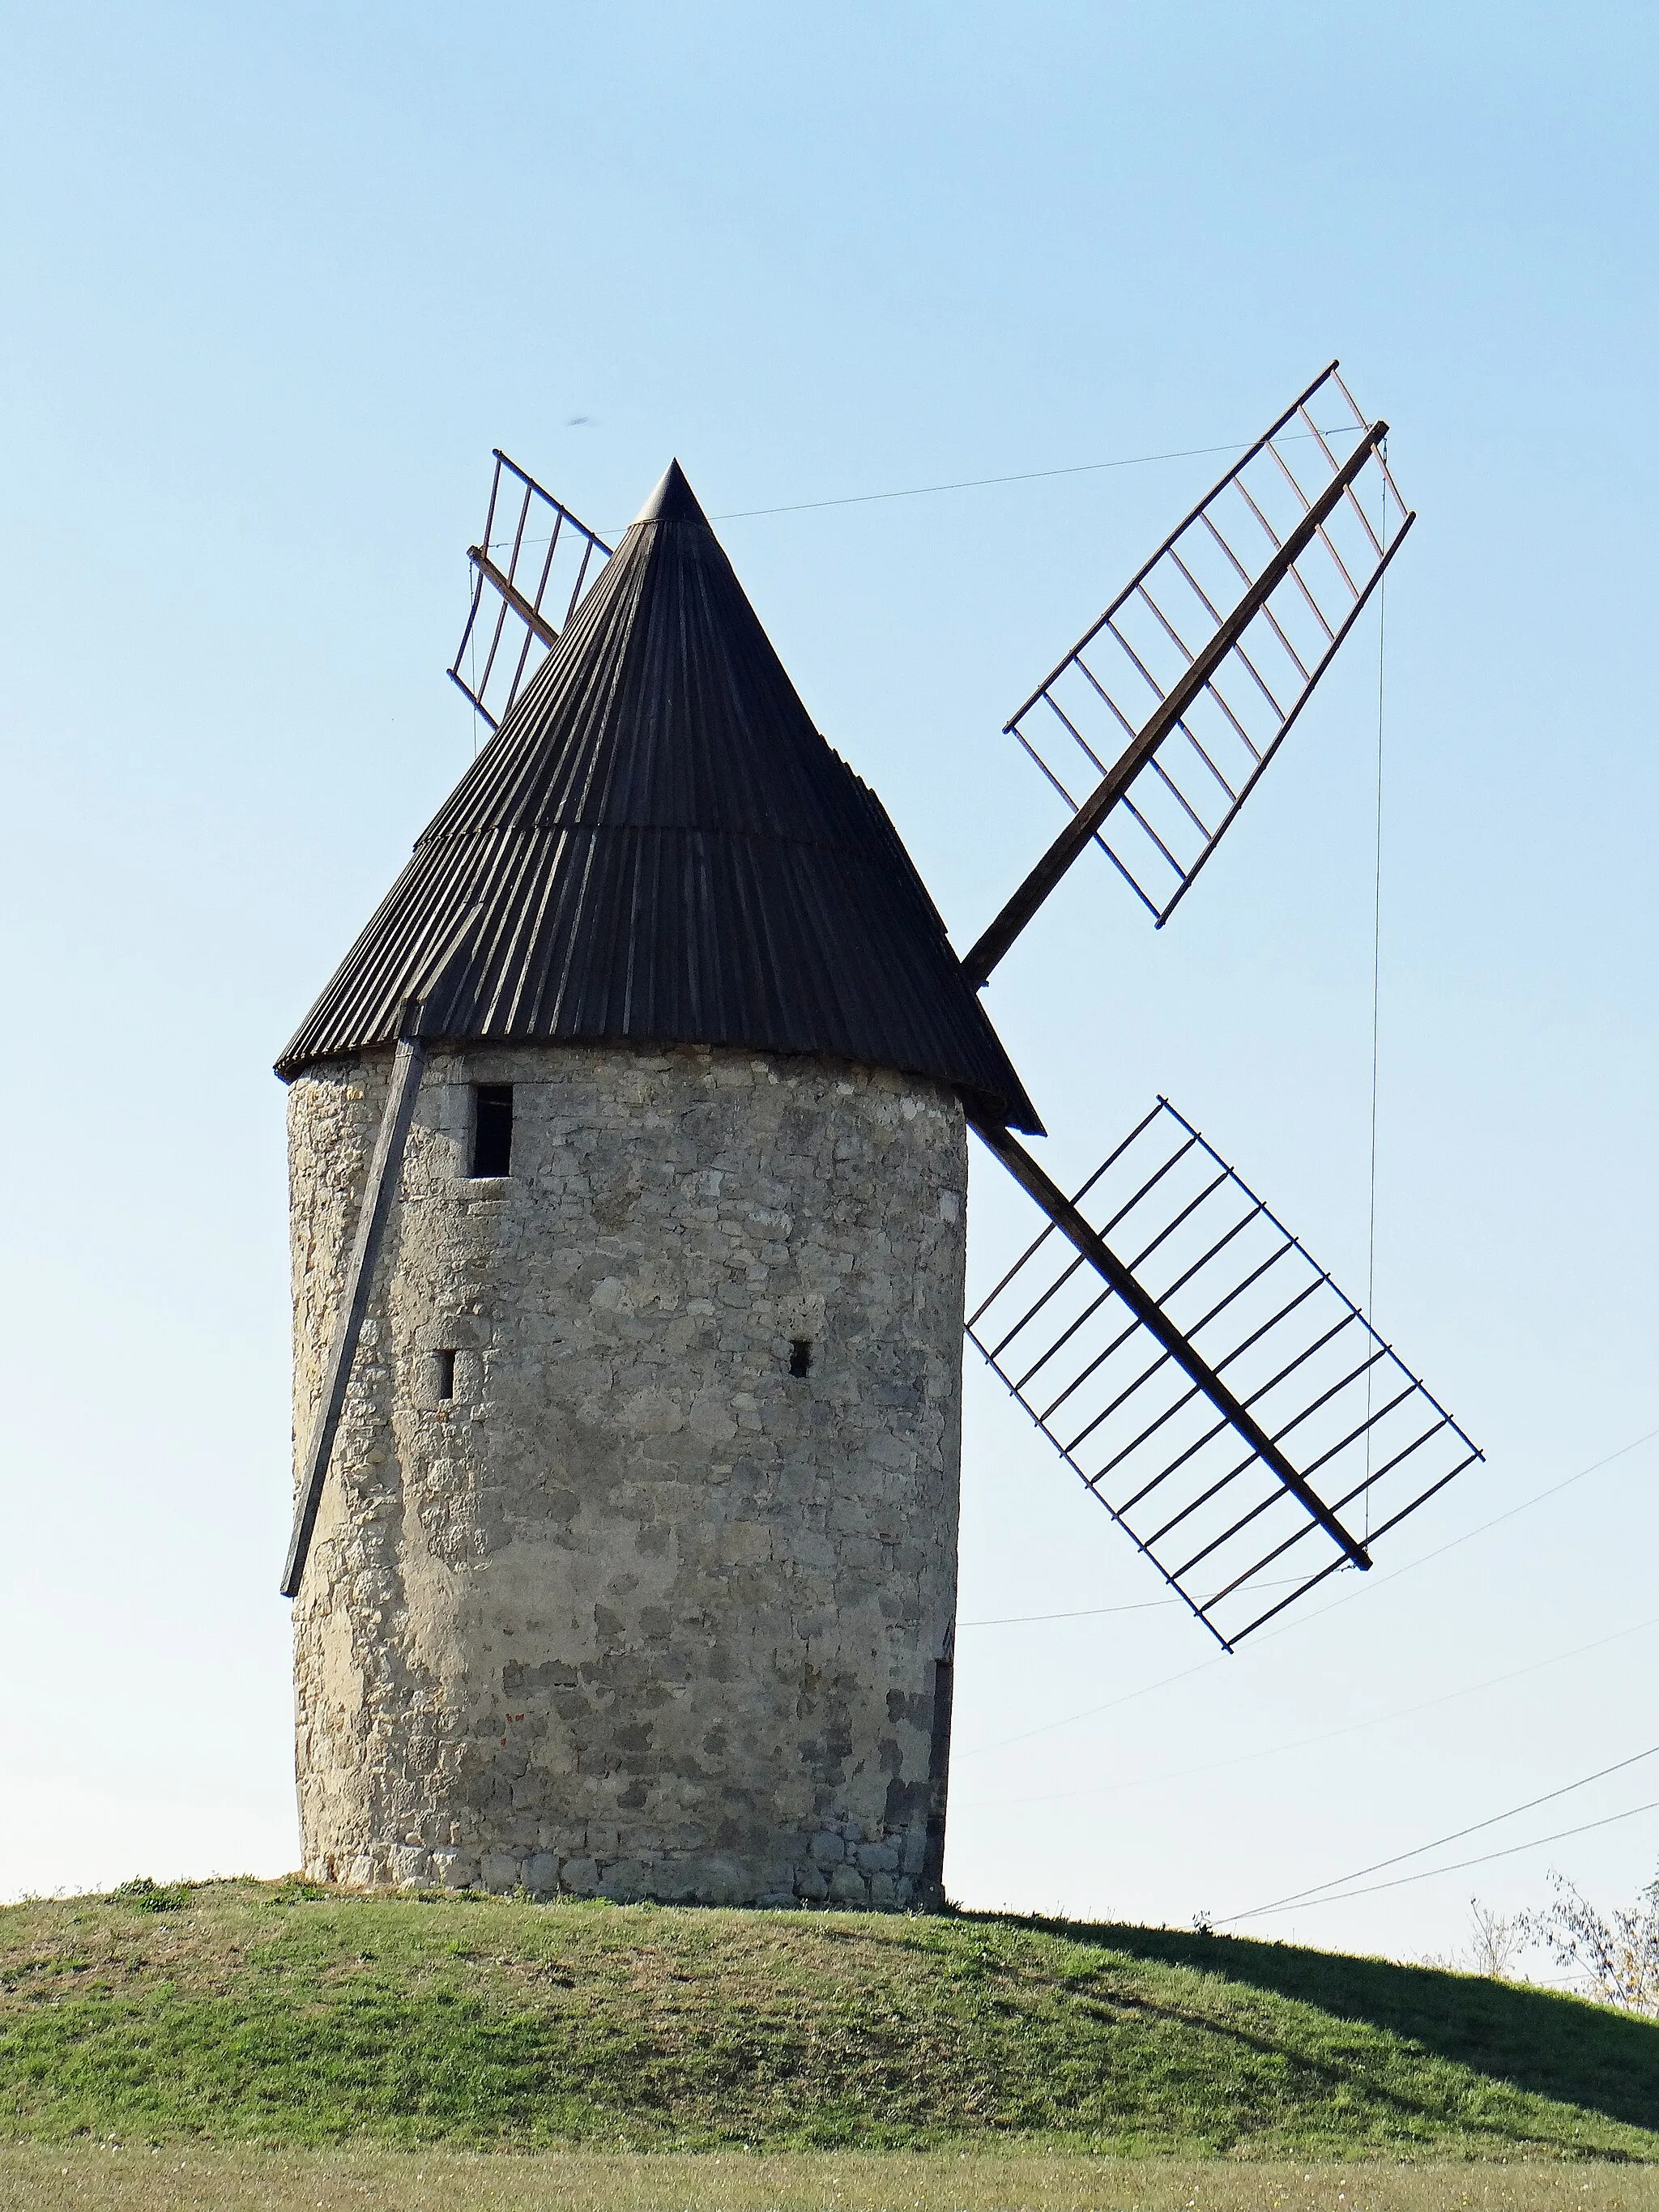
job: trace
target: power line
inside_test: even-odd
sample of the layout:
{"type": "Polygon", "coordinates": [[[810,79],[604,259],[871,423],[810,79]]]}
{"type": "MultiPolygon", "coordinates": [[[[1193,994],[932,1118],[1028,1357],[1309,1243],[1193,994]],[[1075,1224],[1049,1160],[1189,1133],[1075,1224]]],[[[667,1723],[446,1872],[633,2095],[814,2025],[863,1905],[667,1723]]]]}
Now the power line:
{"type": "MultiPolygon", "coordinates": [[[[1040,470],[956,480],[742,510],[725,510],[708,517],[711,521],[758,518],[932,495],[971,489],[987,488],[1164,463],[1182,459],[1239,453],[1248,449],[1253,441],[1240,440],[1202,447],[1171,450],[1040,470]]],[[[1279,433],[1278,442],[1304,441],[1317,434],[1308,431],[1279,433]]],[[[1325,434],[1328,437],[1370,427],[1364,424],[1340,425],[1325,434]]],[[[549,538],[538,536],[518,540],[526,548],[546,544],[549,538]]],[[[605,530],[606,538],[619,538],[629,525],[617,525],[605,530]]],[[[491,540],[489,550],[514,544],[510,537],[491,540]]]]}
{"type": "Polygon", "coordinates": [[[1133,1788],[1152,1786],[1194,1776],[1220,1772],[1237,1765],[1326,1743],[1346,1735],[1364,1731],[1520,1679],[1659,1626],[1658,1614],[1588,1643],[1437,1696],[1310,1736],[1246,1751],[1221,1760],[1208,1761],[1170,1772],[1036,1797],[1022,1796],[1022,1803],[1051,1803],[1116,1794],[1133,1788]]]}
{"type": "Polygon", "coordinates": [[[1224,1662],[1226,1654],[1218,1654],[1169,1676],[1162,1678],[1095,1707],[955,1755],[957,1762],[1025,1741],[1116,1708],[1224,1662]]]}
{"type": "Polygon", "coordinates": [[[1182,1601],[1171,1599],[1152,1600],[1108,1607],[1036,1615],[1016,1616],[957,1622],[958,1630],[1016,1625],[1028,1625],[1102,1617],[1140,1610],[1157,1609],[1179,1604],[1182,1601]]]}
{"type": "Polygon", "coordinates": [[[746,510],[728,511],[711,516],[710,520],[747,519],[916,497],[954,491],[1065,477],[1242,451],[1250,442],[1247,441],[1197,448],[1182,449],[1017,473],[946,482],[746,510]]]}
{"type": "MultiPolygon", "coordinates": [[[[1376,1246],[1380,1039],[1380,969],[1382,866],[1386,607],[1387,564],[1379,574],[1375,859],[1373,909],[1373,956],[1366,1313],[1375,1314],[1376,1246]]],[[[1366,1377],[1365,1486],[1364,1510],[1365,1542],[1370,1544],[1373,1436],[1371,1425],[1375,1371],[1368,1368],[1366,1377]]],[[[1380,455],[1382,463],[1382,529],[1386,542],[1389,478],[1385,441],[1380,455]]]]}
{"type": "MultiPolygon", "coordinates": [[[[1386,1574],[1367,1577],[1369,1588],[1389,1583],[1559,1493],[1569,1486],[1619,1460],[1659,1435],[1657,1427],[1566,1478],[1431,1552],[1386,1574]]],[[[1222,1663],[1229,1655],[1218,1654],[1170,1675],[1158,1679],[1105,1703],[956,1755],[959,1761],[1030,1740],[1112,1710],[1222,1663]]],[[[1292,1617],[1277,1628],[1269,1629],[1262,1642],[1307,1625],[1351,1601],[1350,1598],[1340,1598],[1312,1613],[1292,1617]]]]}
{"type": "MultiPolygon", "coordinates": [[[[1044,1623],[1103,1617],[1120,1613],[1180,1605],[1183,1601],[1176,1597],[1128,1602],[1112,1606],[1035,1615],[1011,1616],[957,1623],[958,1630],[1016,1625],[1037,1625],[1044,1623]]],[[[1304,1579],[1300,1576],[1260,1583],[1257,1587],[1267,1589],[1293,1587],[1304,1579]]]]}
{"type": "MultiPolygon", "coordinates": [[[[1448,1542],[1386,1573],[1371,1577],[1362,1589],[1308,1613],[1293,1617],[1280,1628],[1268,1632],[1272,1637],[1318,1617],[1384,1583],[1389,1583],[1552,1497],[1659,1436],[1659,1428],[1655,1428],[1567,1478],[1448,1542]]],[[[1027,1616],[1012,1616],[958,1624],[959,1628],[1033,1624],[1052,1621],[1098,1617],[1135,1610],[1157,1609],[1182,1602],[1177,1599],[1165,1599],[1066,1613],[1027,1616]]],[[[1262,1587],[1289,1587],[1288,1582],[1262,1587]]]]}
{"type": "Polygon", "coordinates": [[[1553,1843],[1593,1832],[1659,1809],[1657,1799],[1616,1814],[1463,1861],[1355,1890],[1340,1892],[1334,1895],[1314,1897],[1308,1901],[1309,1907],[1353,1899],[1522,1854],[1553,1843]]]}
{"type": "Polygon", "coordinates": [[[1497,1527],[1535,1505],[1544,1502],[1659,1437],[1658,1426],[1560,1481],[1519,1503],[1483,1523],[1384,1574],[1368,1575],[1364,1586],[1313,1611],[1291,1617],[1278,1627],[1267,1629],[1263,1642],[1328,1614],[1380,1586],[1395,1581],[1497,1527]]]}
{"type": "MultiPolygon", "coordinates": [[[[1320,1893],[1382,1870],[1480,1832],[1599,1781],[1607,1776],[1659,1754],[1659,1743],[1579,1779],[1432,1841],[1273,1901],[1214,1923],[1215,1926],[1231,1925],[1239,1921],[1264,1915],[1306,1903],[1335,1901],[1323,1898],[1320,1893]]],[[[1553,1841],[1556,1838],[1546,1838],[1540,1841],[1553,1841]]],[[[1451,1871],[1456,1869],[1445,1869],[1434,1871],[1451,1871]]],[[[1613,1817],[1633,1817],[1633,1814],[1613,1817]]]]}
{"type": "MultiPolygon", "coordinates": [[[[1040,470],[951,481],[744,510],[726,511],[710,517],[714,521],[762,517],[905,499],[962,490],[1068,477],[1173,461],[1176,459],[1236,453],[1244,451],[1253,441],[1242,440],[1197,448],[1178,449],[1040,470]]],[[[1280,433],[1280,442],[1307,439],[1315,434],[1304,431],[1280,433]]],[[[1328,437],[1369,426],[1348,423],[1327,433],[1328,437]]]]}

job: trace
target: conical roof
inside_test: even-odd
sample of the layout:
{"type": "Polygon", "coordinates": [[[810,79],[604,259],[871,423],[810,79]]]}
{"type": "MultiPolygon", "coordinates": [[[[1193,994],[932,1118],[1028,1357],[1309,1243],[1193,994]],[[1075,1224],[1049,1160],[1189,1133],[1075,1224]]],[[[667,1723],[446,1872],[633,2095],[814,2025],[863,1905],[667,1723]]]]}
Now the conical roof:
{"type": "Polygon", "coordinates": [[[427,1027],[453,1041],[693,1042],[838,1057],[934,1079],[958,1091],[976,1110],[1027,1131],[1041,1125],[951,949],[942,922],[882,805],[814,728],[677,462],[669,469],[533,679],[416,844],[412,859],[276,1064],[286,1079],[318,1060],[393,1041],[403,1003],[443,975],[427,1027]]]}

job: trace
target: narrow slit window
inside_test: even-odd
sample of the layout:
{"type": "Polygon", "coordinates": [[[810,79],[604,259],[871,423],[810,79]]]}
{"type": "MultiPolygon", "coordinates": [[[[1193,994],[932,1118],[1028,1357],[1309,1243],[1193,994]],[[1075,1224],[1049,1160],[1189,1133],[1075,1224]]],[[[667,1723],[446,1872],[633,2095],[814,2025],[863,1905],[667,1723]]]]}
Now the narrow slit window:
{"type": "Polygon", "coordinates": [[[453,1401],[454,1395],[456,1354],[454,1349],[443,1349],[434,1353],[436,1397],[440,1402],[453,1401]]]}
{"type": "Polygon", "coordinates": [[[789,1374],[797,1379],[805,1378],[810,1374],[812,1364],[812,1345],[811,1340],[797,1339],[791,1341],[789,1362],[789,1374]]]}
{"type": "Polygon", "coordinates": [[[474,1085],[474,1115],[471,1175],[474,1178],[506,1176],[510,1171],[513,1132],[514,1089],[508,1083],[474,1085]]]}

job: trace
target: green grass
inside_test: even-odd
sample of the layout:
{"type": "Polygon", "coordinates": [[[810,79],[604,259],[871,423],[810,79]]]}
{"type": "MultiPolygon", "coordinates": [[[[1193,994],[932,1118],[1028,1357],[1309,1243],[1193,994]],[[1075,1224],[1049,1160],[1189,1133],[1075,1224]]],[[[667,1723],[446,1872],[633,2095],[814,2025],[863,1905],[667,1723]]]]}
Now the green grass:
{"type": "Polygon", "coordinates": [[[230,1882],[19,1905],[0,1911],[0,2136],[149,2142],[630,2151],[1061,2148],[1126,2155],[1285,2159],[1659,2159],[1659,2027],[1550,1993],[1420,1969],[1224,1938],[968,1916],[936,1918],[680,1910],[445,1897],[365,1899],[289,1885],[230,1882]]]}

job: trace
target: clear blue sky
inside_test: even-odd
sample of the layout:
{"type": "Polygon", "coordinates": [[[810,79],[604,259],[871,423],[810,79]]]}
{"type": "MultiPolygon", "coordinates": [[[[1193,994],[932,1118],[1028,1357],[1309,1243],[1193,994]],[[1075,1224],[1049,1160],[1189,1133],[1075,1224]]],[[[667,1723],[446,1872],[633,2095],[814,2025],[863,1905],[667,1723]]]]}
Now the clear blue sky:
{"type": "MultiPolygon", "coordinates": [[[[1395,472],[1422,517],[1389,589],[1376,1320],[1489,1450],[1489,1463],[1401,1534],[1348,1604],[1213,1666],[1203,1633],[1169,1608],[963,1632],[950,1880],[964,1899],[1162,1919],[1235,1911],[1477,1820],[1657,1740],[1655,1443],[1390,1583],[1382,1577],[1659,1425],[1653,1151],[1653,447],[1655,17],[1639,6],[983,5],[764,9],[80,6],[8,10],[0,189],[7,338],[0,357],[9,1078],[3,1088],[6,1543],[0,1550],[0,1892],[292,1863],[286,1607],[275,1593],[289,1511],[283,1097],[269,1064],[472,750],[465,705],[446,683],[494,443],[514,452],[599,527],[623,524],[674,453],[713,514],[1245,441],[1334,354],[1364,404],[1390,419],[1395,472]]],[[[1377,640],[1357,636],[1200,888],[1161,937],[1091,862],[999,973],[990,1006],[1048,1119],[1055,1171],[1081,1170],[1166,1090],[1354,1290],[1364,1275],[1377,640]]],[[[1056,826],[1049,799],[999,726],[1219,465],[1193,459],[721,524],[726,544],[821,727],[884,795],[962,944],[1056,826]]],[[[963,1620],[1137,1604],[1162,1592],[987,1377],[968,1394],[963,1620]]],[[[1538,1897],[1553,1862],[1608,1898],[1631,1891],[1659,1855],[1658,1813],[1467,1874],[1259,1925],[1410,1954],[1455,1943],[1470,1890],[1502,1905],[1538,1897]]],[[[1659,1798],[1659,1759],[1468,1844],[1492,1849],[1659,1798]]],[[[975,1268],[990,1269],[1019,1224],[988,1167],[974,1188],[975,1268]]]]}

